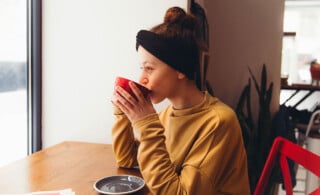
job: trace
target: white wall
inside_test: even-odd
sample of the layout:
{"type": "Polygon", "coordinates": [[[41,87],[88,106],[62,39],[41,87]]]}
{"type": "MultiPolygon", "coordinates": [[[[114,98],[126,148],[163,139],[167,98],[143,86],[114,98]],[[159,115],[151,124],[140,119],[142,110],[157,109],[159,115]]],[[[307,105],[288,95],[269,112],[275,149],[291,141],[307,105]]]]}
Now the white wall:
{"type": "MultiPolygon", "coordinates": [[[[168,7],[175,5],[187,8],[189,0],[121,0],[116,1],[100,0],[43,0],[43,139],[44,147],[66,140],[72,140],[107,143],[111,143],[111,136],[110,131],[113,121],[110,99],[113,89],[113,83],[116,76],[120,75],[135,79],[139,77],[139,67],[137,63],[135,47],[135,36],[137,31],[142,28],[148,28],[162,21],[164,13],[168,7]]],[[[259,78],[262,64],[267,63],[268,79],[275,83],[272,109],[276,110],[279,103],[281,52],[282,42],[283,0],[256,1],[254,0],[234,1],[227,0],[223,1],[199,0],[206,10],[210,29],[210,65],[207,77],[211,83],[217,96],[232,107],[235,107],[241,92],[249,76],[247,69],[248,65],[259,78]]]]}
{"type": "Polygon", "coordinates": [[[137,62],[135,47],[135,37],[138,30],[148,28],[162,21],[165,12],[168,7],[174,6],[187,7],[187,0],[119,0],[115,1],[101,0],[43,0],[43,106],[42,126],[43,132],[43,143],[45,147],[67,140],[107,143],[112,143],[110,131],[113,121],[112,108],[110,103],[114,80],[118,74],[136,80],[139,74],[139,66],[137,62]]]}

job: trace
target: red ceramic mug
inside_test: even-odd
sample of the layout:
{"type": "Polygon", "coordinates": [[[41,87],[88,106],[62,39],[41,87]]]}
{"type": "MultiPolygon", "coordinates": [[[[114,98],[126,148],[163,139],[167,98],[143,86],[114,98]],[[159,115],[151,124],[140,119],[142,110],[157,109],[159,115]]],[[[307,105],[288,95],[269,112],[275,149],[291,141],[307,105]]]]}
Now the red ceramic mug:
{"type": "Polygon", "coordinates": [[[150,90],[138,83],[123,77],[117,77],[115,81],[115,86],[119,86],[123,88],[125,90],[131,95],[134,97],[136,97],[134,93],[129,85],[130,80],[131,81],[134,82],[137,87],[138,87],[145,98],[147,97],[150,92],[150,90]]]}

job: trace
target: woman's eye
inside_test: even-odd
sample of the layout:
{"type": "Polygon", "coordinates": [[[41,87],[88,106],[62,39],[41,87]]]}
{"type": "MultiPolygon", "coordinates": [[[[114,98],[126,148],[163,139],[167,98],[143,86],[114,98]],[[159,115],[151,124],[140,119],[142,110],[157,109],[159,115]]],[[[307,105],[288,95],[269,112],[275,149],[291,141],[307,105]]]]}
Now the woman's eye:
{"type": "Polygon", "coordinates": [[[140,67],[140,69],[147,72],[151,72],[153,69],[154,68],[147,66],[143,66],[145,67],[140,67]]]}
{"type": "Polygon", "coordinates": [[[151,67],[148,67],[144,68],[148,71],[150,71],[154,69],[151,67]]]}

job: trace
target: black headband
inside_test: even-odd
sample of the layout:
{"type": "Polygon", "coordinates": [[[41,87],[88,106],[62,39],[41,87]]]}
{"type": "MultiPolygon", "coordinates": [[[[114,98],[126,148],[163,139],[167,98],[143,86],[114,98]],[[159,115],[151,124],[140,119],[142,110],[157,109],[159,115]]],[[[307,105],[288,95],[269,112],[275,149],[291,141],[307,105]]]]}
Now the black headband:
{"type": "Polygon", "coordinates": [[[146,30],[142,30],[137,33],[136,39],[136,50],[138,50],[139,45],[140,45],[149,52],[162,61],[176,70],[186,75],[189,79],[193,79],[198,66],[199,66],[199,52],[196,45],[189,45],[175,38],[165,38],[155,33],[146,30]]]}

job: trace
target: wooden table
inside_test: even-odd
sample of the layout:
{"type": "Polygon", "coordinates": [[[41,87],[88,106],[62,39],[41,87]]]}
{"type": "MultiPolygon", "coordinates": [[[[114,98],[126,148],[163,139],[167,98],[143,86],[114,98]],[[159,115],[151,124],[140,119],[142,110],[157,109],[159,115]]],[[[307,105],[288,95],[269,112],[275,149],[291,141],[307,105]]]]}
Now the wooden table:
{"type": "MultiPolygon", "coordinates": [[[[44,149],[29,156],[23,159],[0,168],[0,194],[7,193],[23,193],[37,191],[60,190],[70,188],[74,191],[76,195],[95,195],[99,194],[94,190],[93,185],[97,180],[108,176],[126,174],[141,176],[140,172],[135,169],[128,169],[118,168],[115,161],[112,150],[112,146],[109,144],[104,144],[77,142],[64,142],[54,146],[44,149]]],[[[145,186],[142,190],[136,193],[142,195],[151,194],[145,186]]]]}

